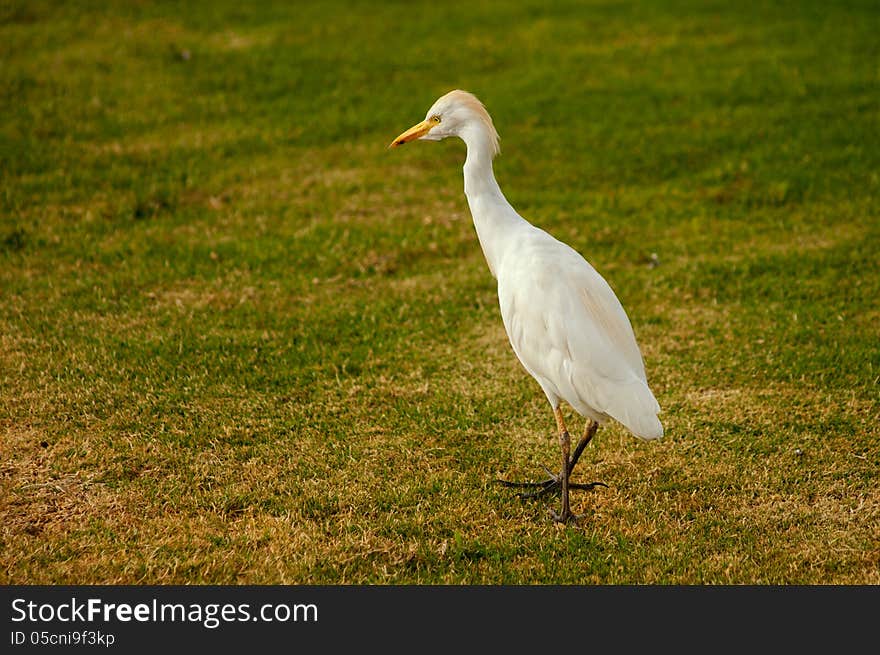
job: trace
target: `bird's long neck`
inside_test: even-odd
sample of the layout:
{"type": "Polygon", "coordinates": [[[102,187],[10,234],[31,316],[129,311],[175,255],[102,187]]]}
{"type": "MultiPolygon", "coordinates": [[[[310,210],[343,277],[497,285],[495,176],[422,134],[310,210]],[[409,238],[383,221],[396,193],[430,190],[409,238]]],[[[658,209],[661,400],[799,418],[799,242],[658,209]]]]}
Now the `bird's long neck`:
{"type": "Polygon", "coordinates": [[[495,278],[500,261],[504,254],[507,243],[518,225],[528,224],[515,211],[504,196],[495,178],[492,165],[493,149],[491,138],[482,125],[476,125],[463,131],[461,137],[467,145],[467,155],[464,167],[464,188],[480,244],[490,270],[495,278]]]}

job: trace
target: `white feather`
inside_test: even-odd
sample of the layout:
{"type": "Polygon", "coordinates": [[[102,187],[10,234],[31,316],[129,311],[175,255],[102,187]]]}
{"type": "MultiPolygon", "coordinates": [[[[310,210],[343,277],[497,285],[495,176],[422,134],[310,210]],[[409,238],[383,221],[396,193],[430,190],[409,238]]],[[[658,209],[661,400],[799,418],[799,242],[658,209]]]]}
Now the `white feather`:
{"type": "Polygon", "coordinates": [[[562,398],[581,414],[602,422],[612,416],[639,437],[650,439],[662,436],[662,426],[657,417],[660,408],[648,386],[642,358],[626,313],[608,283],[574,250],[523,220],[520,227],[510,228],[517,234],[496,266],[501,313],[513,350],[526,369],[539,383],[553,406],[562,398]]]}

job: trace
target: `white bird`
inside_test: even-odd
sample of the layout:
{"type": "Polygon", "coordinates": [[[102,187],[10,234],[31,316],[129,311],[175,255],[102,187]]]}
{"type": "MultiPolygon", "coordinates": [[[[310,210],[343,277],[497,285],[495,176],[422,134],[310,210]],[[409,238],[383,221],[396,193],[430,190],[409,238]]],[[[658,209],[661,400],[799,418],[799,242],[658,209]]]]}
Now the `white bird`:
{"type": "Polygon", "coordinates": [[[556,418],[562,452],[561,471],[542,482],[504,482],[510,486],[537,486],[537,491],[522,496],[534,496],[561,488],[562,510],[553,516],[562,523],[573,518],[569,501],[569,488],[591,488],[604,483],[572,484],[569,479],[576,462],[600,425],[612,417],[641,439],[660,439],[664,430],[657,416],[661,409],[648,385],[643,360],[627,315],[608,283],[578,252],[522,218],[505,198],[494,176],[492,163],[499,150],[499,136],[485,107],[473,94],[457,89],[439,98],[428,111],[425,119],[398,136],[388,147],[397,147],[414,140],[439,140],[456,135],[466,143],[467,153],[464,169],[464,190],[482,250],[492,275],[496,278],[502,320],[515,354],[545,393],[556,418]],[[588,421],[586,431],[574,451],[570,453],[570,439],[560,406],[563,399],[588,421]]]}

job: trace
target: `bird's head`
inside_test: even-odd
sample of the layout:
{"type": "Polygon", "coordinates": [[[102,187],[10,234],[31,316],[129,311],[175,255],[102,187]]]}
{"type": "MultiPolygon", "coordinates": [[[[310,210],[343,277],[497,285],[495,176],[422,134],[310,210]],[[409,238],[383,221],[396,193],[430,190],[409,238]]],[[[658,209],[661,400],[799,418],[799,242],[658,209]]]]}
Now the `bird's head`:
{"type": "Polygon", "coordinates": [[[457,136],[469,143],[471,139],[482,138],[486,140],[493,156],[499,152],[499,137],[491,118],[482,103],[471,93],[461,90],[454,90],[439,98],[428,111],[424,120],[402,133],[391,142],[389,148],[398,147],[416,139],[437,141],[452,136],[457,136]]]}

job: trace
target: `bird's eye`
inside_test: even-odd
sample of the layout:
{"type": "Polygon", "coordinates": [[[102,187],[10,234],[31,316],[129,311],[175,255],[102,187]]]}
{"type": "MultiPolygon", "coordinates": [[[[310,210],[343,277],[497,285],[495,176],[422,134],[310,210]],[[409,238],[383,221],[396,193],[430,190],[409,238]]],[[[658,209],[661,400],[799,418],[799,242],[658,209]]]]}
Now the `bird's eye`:
{"type": "Polygon", "coordinates": [[[430,120],[434,123],[437,124],[438,124],[442,121],[441,120],[440,116],[436,115],[433,115],[430,120]]]}

